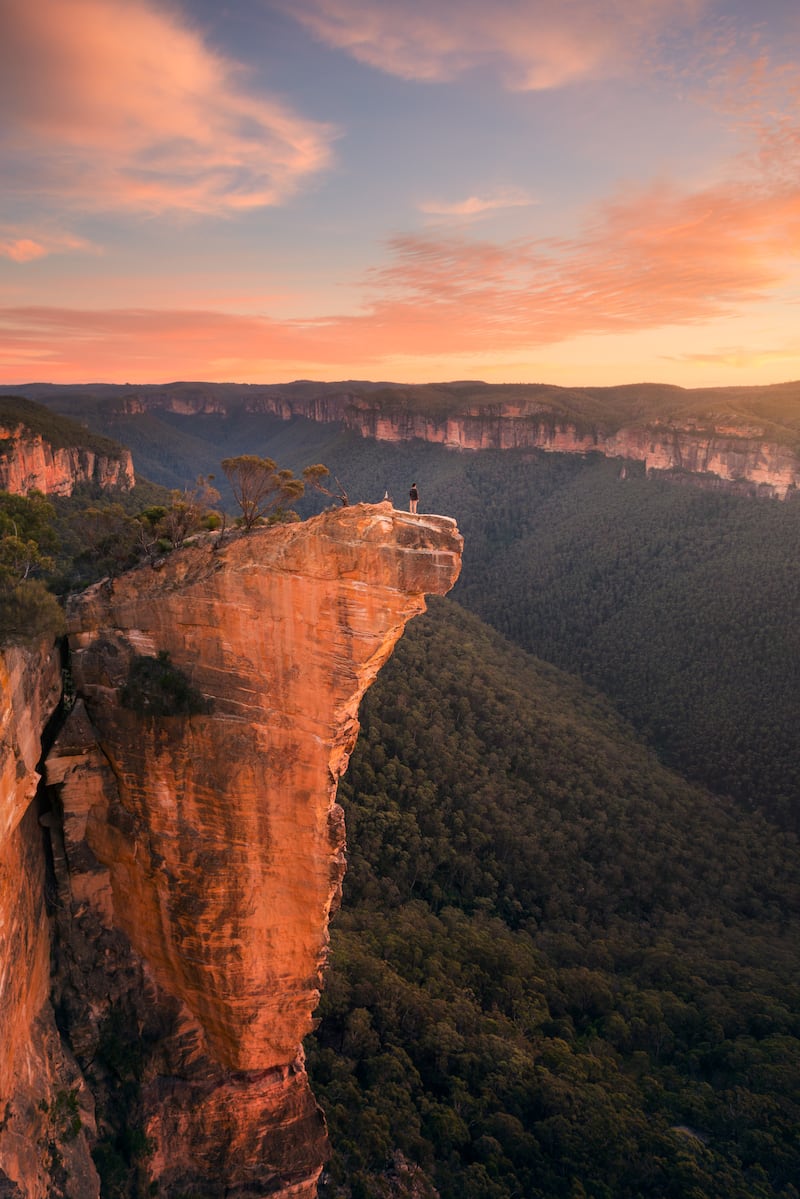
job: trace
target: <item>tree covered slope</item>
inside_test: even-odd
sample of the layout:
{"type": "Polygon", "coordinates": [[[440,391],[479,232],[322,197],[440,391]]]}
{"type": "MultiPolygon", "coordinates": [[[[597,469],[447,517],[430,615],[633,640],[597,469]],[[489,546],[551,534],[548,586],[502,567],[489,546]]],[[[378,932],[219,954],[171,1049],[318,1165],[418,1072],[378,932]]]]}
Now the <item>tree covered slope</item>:
{"type": "Polygon", "coordinates": [[[800,1014],[798,1010],[797,843],[777,836],[769,824],[666,771],[601,697],[509,645],[448,600],[409,628],[364,704],[362,735],[340,791],[347,817],[349,857],[343,908],[333,923],[332,965],[321,1005],[322,1024],[308,1051],[314,1085],[328,1116],[335,1153],[323,1195],[368,1197],[439,1192],[443,1199],[674,1196],[794,1199],[800,1166],[800,1014]]]}

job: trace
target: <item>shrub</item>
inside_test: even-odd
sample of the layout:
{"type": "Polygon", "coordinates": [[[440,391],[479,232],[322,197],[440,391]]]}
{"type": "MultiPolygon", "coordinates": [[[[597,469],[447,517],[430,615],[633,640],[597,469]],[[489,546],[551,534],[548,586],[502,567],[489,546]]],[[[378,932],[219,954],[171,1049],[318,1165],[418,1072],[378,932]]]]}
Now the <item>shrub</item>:
{"type": "Polygon", "coordinates": [[[64,614],[56,599],[40,580],[29,579],[15,583],[0,584],[0,646],[32,643],[46,636],[56,638],[65,632],[64,614]]]}
{"type": "Polygon", "coordinates": [[[206,714],[211,711],[212,703],[190,681],[182,671],[172,663],[168,652],[160,651],[156,657],[135,655],[131,663],[127,682],[121,694],[121,704],[141,715],[152,716],[165,716],[206,714]]]}

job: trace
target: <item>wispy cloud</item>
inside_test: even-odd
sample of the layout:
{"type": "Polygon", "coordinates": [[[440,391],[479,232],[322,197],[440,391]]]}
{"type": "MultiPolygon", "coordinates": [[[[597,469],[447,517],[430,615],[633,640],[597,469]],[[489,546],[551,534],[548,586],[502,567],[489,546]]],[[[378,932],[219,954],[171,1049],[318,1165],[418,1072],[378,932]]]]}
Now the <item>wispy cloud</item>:
{"type": "Polygon", "coordinates": [[[662,184],[607,205],[579,237],[557,241],[521,241],[505,245],[460,238],[413,235],[394,239],[394,261],[371,276],[376,292],[374,313],[381,314],[381,324],[403,328],[408,337],[422,313],[442,349],[460,350],[470,345],[484,350],[547,344],[589,333],[609,333],[693,323],[731,313],[740,305],[768,296],[800,261],[800,189],[788,189],[765,195],[751,187],[721,187],[684,195],[662,184]]]}
{"type": "Polygon", "coordinates": [[[788,345],[782,348],[745,348],[733,346],[703,353],[691,353],[679,355],[664,355],[662,360],[683,364],[707,366],[733,367],[737,369],[749,369],[773,362],[792,361],[796,362],[800,357],[800,338],[792,345],[788,345]]]}
{"type": "MultiPolygon", "coordinates": [[[[799,112],[786,100],[780,110],[754,102],[748,111],[754,150],[732,163],[730,179],[691,191],[662,180],[627,190],[594,209],[581,230],[571,237],[498,241],[468,236],[469,226],[395,236],[388,244],[388,259],[364,278],[362,309],[304,320],[283,320],[215,311],[212,300],[205,311],[89,310],[8,307],[0,311],[0,360],[4,379],[21,383],[35,363],[37,375],[54,379],[119,378],[120,362],[133,378],[195,377],[255,379],[268,377],[381,371],[381,363],[400,360],[441,362],[444,358],[480,354],[494,358],[591,335],[624,334],[721,319],[768,302],[786,282],[800,276],[800,174],[797,170],[799,112]]],[[[510,197],[489,193],[450,203],[429,203],[428,210],[439,216],[480,214],[510,197]]],[[[5,239],[5,257],[34,258],[48,243],[20,229],[5,239]]],[[[723,365],[736,364],[726,349],[717,359],[723,365]]],[[[784,77],[790,99],[794,85],[788,73],[784,77]]]]}
{"type": "Polygon", "coordinates": [[[616,76],[636,60],[637,51],[669,25],[674,29],[692,20],[706,7],[702,0],[609,0],[601,6],[594,0],[540,0],[534,5],[525,0],[498,0],[490,5],[481,0],[407,0],[401,5],[387,4],[380,0],[282,0],[283,7],[322,41],[381,71],[411,80],[446,81],[475,68],[499,70],[507,86],[521,90],[540,90],[562,86],[578,80],[616,76]]]}
{"type": "Polygon", "coordinates": [[[115,210],[155,213],[173,209],[222,214],[281,203],[314,174],[330,164],[333,128],[304,118],[279,101],[247,93],[239,66],[208,48],[198,33],[181,21],[174,10],[161,10],[144,0],[3,0],[3,31],[0,40],[0,101],[7,129],[0,140],[5,194],[51,196],[64,206],[90,211],[115,210]]]}
{"type": "Polygon", "coordinates": [[[73,311],[56,308],[7,308],[0,310],[0,340],[5,348],[4,378],[22,383],[27,363],[36,362],[48,378],[119,377],[120,362],[128,378],[188,377],[252,379],[314,373],[335,377],[343,369],[380,370],[380,363],[402,357],[439,362],[445,357],[480,353],[495,356],[554,344],[590,334],[619,334],[701,322],[738,313],[741,306],[768,300],[800,260],[800,187],[765,194],[756,187],[718,187],[690,194],[655,186],[609,204],[576,239],[498,243],[461,236],[409,235],[393,239],[390,263],[369,273],[363,311],[304,320],[283,320],[210,311],[73,311]]]}
{"type": "Polygon", "coordinates": [[[426,200],[418,205],[419,210],[425,214],[438,216],[477,217],[489,212],[510,208],[527,207],[537,203],[536,199],[527,193],[518,189],[504,189],[493,194],[484,196],[472,195],[462,200],[456,201],[426,200]]]}
{"type": "Polygon", "coordinates": [[[0,227],[0,258],[5,258],[20,264],[29,263],[54,254],[76,252],[98,252],[97,248],[85,239],[70,234],[47,232],[32,234],[16,229],[0,227]]]}

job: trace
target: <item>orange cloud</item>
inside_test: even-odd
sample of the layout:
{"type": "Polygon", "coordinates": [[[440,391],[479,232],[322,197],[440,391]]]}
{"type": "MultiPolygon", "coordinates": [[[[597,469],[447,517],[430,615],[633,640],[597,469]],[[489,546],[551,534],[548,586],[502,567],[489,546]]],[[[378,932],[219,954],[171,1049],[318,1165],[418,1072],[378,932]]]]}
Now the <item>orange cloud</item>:
{"type": "Polygon", "coordinates": [[[412,326],[420,314],[434,328],[441,350],[474,346],[479,349],[541,345],[579,335],[693,323],[730,313],[740,305],[760,300],[795,269],[800,255],[800,189],[794,187],[763,194],[757,186],[723,186],[688,195],[657,185],[608,205],[581,236],[572,240],[524,242],[500,245],[454,237],[411,236],[394,239],[395,261],[371,275],[377,294],[373,315],[382,314],[382,325],[412,326]]]}
{"type": "Polygon", "coordinates": [[[60,202],[90,210],[129,210],[151,212],[180,209],[203,213],[225,213],[280,203],[330,162],[331,127],[302,118],[280,102],[250,95],[243,89],[239,67],[206,47],[197,33],[144,0],[5,0],[0,55],[0,101],[8,130],[0,143],[7,165],[4,175],[5,192],[54,195],[60,202]]]}
{"type": "Polygon", "coordinates": [[[305,25],[317,38],[382,71],[408,79],[435,81],[448,80],[474,68],[499,68],[508,86],[521,90],[540,90],[562,86],[581,79],[616,76],[634,61],[638,47],[668,26],[675,28],[695,18],[705,6],[702,0],[611,0],[599,6],[595,0],[540,0],[535,6],[524,0],[496,0],[490,5],[481,0],[409,0],[400,5],[385,4],[380,0],[284,0],[285,11],[305,25]]]}
{"type": "Polygon", "coordinates": [[[85,312],[38,308],[0,310],[0,343],[4,348],[3,378],[22,382],[35,362],[39,377],[62,379],[96,378],[150,380],[179,377],[252,380],[317,374],[333,378],[350,372],[381,373],[381,363],[401,358],[436,363],[462,355],[497,357],[593,334],[614,335],[703,322],[735,314],[767,300],[797,270],[800,259],[800,187],[738,183],[687,194],[656,184],[606,205],[578,238],[500,243],[460,236],[400,235],[391,242],[392,261],[368,274],[363,310],[305,320],[282,320],[209,311],[160,312],[143,310],[85,312]]]}

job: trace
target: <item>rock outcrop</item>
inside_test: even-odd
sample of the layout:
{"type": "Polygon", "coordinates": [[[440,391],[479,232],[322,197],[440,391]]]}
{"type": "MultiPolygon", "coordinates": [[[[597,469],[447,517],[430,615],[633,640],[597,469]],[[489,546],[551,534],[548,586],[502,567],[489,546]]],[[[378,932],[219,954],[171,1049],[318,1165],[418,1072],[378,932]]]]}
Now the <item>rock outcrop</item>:
{"type": "Polygon", "coordinates": [[[104,454],[88,446],[55,447],[44,437],[27,429],[22,425],[5,428],[0,425],[0,490],[23,495],[34,489],[49,495],[70,496],[77,485],[84,483],[94,483],[103,488],[120,487],[128,490],[134,486],[135,480],[131,453],[121,449],[118,454],[104,454]]]}
{"type": "MultiPolygon", "coordinates": [[[[144,568],[96,585],[70,603],[68,614],[77,701],[48,758],[47,773],[63,807],[63,841],[54,839],[55,870],[67,920],[60,935],[60,1006],[77,1057],[100,1096],[123,1046],[138,1057],[128,1069],[130,1114],[146,1147],[136,1168],[164,1194],[313,1196],[326,1151],[326,1132],[306,1079],[300,1042],[312,1027],[326,955],[328,919],[339,902],[344,866],[344,821],[335,793],[358,734],[358,704],[411,617],[425,609],[424,595],[449,591],[460,569],[461,537],[449,518],[401,514],[386,503],[333,510],[307,522],[263,528],[219,542],[212,538],[144,568]]],[[[98,1136],[102,1138],[115,1099],[110,1090],[98,1100],[98,1136]]]]}

